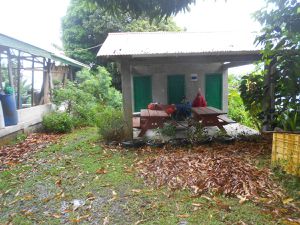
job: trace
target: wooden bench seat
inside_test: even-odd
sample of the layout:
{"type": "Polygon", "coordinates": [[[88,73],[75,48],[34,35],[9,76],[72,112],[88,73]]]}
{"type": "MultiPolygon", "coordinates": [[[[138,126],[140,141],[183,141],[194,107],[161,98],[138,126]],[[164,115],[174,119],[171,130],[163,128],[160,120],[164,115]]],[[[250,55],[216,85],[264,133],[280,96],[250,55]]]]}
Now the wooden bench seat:
{"type": "Polygon", "coordinates": [[[225,115],[220,115],[217,117],[228,124],[236,123],[237,122],[229,118],[225,115]]]}
{"type": "Polygon", "coordinates": [[[133,124],[133,128],[140,128],[141,127],[140,124],[140,117],[134,117],[132,118],[133,124]]]}

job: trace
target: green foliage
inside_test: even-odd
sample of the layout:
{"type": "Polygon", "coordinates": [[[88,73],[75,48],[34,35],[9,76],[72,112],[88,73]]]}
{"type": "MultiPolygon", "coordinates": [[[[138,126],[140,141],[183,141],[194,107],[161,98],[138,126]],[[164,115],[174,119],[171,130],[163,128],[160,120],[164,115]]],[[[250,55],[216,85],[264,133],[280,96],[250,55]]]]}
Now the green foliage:
{"type": "Polygon", "coordinates": [[[119,30],[123,25],[119,20],[113,17],[108,14],[103,10],[97,8],[95,4],[80,0],[72,0],[65,16],[62,21],[62,38],[64,49],[67,55],[71,57],[87,64],[96,63],[96,54],[100,47],[93,48],[87,49],[93,46],[96,46],[104,42],[106,37],[109,32],[115,32],[119,30]]]}
{"type": "Polygon", "coordinates": [[[229,100],[228,113],[229,117],[235,121],[245,125],[253,128],[257,128],[253,122],[253,120],[250,115],[248,111],[247,112],[238,89],[240,83],[240,79],[239,78],[234,76],[235,75],[229,75],[228,80],[229,85],[229,89],[228,102],[229,100]]]}
{"type": "Polygon", "coordinates": [[[169,137],[175,137],[176,133],[176,126],[170,123],[165,123],[163,127],[158,129],[158,131],[161,135],[169,137]]]}
{"type": "Polygon", "coordinates": [[[81,0],[71,0],[66,16],[62,19],[62,37],[63,45],[67,55],[71,57],[87,64],[97,64],[96,55],[100,47],[98,45],[103,43],[109,32],[136,31],[176,31],[180,30],[171,19],[160,21],[154,21],[152,23],[145,17],[135,20],[126,13],[119,14],[119,16],[115,17],[112,12],[104,9],[96,5],[93,1],[81,0]],[[98,47],[92,48],[94,46],[98,46],[98,47]]]}
{"type": "Polygon", "coordinates": [[[107,11],[112,15],[117,17],[125,13],[129,13],[131,17],[136,18],[146,16],[152,19],[158,18],[160,19],[169,17],[176,14],[181,11],[185,11],[189,10],[189,5],[196,2],[193,0],[180,0],[182,1],[174,0],[150,0],[152,1],[146,0],[89,0],[95,2],[101,7],[107,11]]]}
{"type": "MultiPolygon", "coordinates": [[[[102,65],[107,68],[113,78],[112,83],[118,90],[121,90],[121,83],[120,74],[115,64],[116,63],[102,63],[97,60],[96,55],[99,50],[100,46],[105,40],[109,32],[140,31],[138,32],[147,31],[178,31],[180,29],[171,18],[161,21],[155,20],[150,24],[150,20],[145,17],[134,19],[126,13],[123,13],[116,17],[109,11],[97,6],[96,2],[85,0],[72,0],[65,16],[62,21],[62,40],[65,52],[69,56],[77,60],[93,66],[98,65],[102,65]]],[[[113,96],[116,93],[112,93],[113,96]]]]}
{"type": "Polygon", "coordinates": [[[65,87],[65,88],[54,89],[53,92],[53,103],[59,106],[63,104],[65,108],[67,113],[72,114],[76,113],[77,108],[75,108],[79,105],[85,105],[90,102],[95,102],[95,98],[89,93],[87,93],[80,89],[74,84],[70,82],[68,82],[65,87]]]}
{"type": "Polygon", "coordinates": [[[300,131],[300,114],[296,111],[291,110],[287,110],[280,114],[278,118],[282,126],[285,131],[300,131]]]}
{"type": "Polygon", "coordinates": [[[115,88],[111,87],[111,76],[104,67],[98,67],[96,71],[93,72],[89,70],[85,69],[77,73],[76,80],[77,78],[77,84],[68,82],[65,87],[61,88],[57,88],[53,90],[53,102],[59,107],[64,107],[66,111],[70,116],[72,118],[74,127],[85,126],[92,126],[96,125],[97,114],[102,107],[107,106],[111,106],[116,109],[120,109],[122,101],[122,97],[120,93],[115,88]]]}
{"type": "Polygon", "coordinates": [[[263,72],[258,69],[256,71],[252,72],[252,73],[242,77],[242,78],[239,89],[245,108],[249,113],[255,126],[257,129],[261,129],[262,125],[263,118],[263,104],[264,90],[263,92],[264,84],[263,86],[264,81],[264,77],[263,72]]]}
{"type": "MultiPolygon", "coordinates": [[[[263,28],[256,41],[264,47],[263,54],[263,61],[266,66],[265,71],[260,75],[262,76],[268,74],[270,75],[270,82],[273,81],[275,92],[275,109],[272,110],[268,104],[263,114],[268,115],[274,110],[275,110],[275,114],[280,115],[287,110],[291,111],[295,114],[300,103],[300,50],[300,15],[299,10],[300,6],[300,2],[295,0],[267,0],[267,7],[266,7],[256,13],[256,19],[262,24],[263,28]]],[[[262,90],[262,83],[259,89],[261,95],[267,92],[269,87],[267,86],[262,90]]],[[[274,126],[280,125],[280,121],[275,121],[274,126]]],[[[265,96],[267,100],[270,96],[265,96]]]]}
{"type": "Polygon", "coordinates": [[[149,20],[144,18],[144,19],[133,20],[129,23],[128,23],[124,29],[125,32],[145,32],[168,31],[181,31],[181,30],[172,19],[167,19],[163,21],[160,21],[156,20],[151,23],[150,24],[149,20]]]}
{"type": "Polygon", "coordinates": [[[99,133],[103,139],[107,142],[116,141],[121,141],[124,139],[125,135],[125,130],[126,124],[123,118],[123,114],[121,110],[117,110],[113,108],[109,107],[105,107],[98,115],[97,120],[97,124],[99,132],[99,133]]]}
{"type": "Polygon", "coordinates": [[[207,132],[204,129],[204,128],[201,123],[197,122],[193,120],[192,120],[188,123],[192,126],[189,127],[192,129],[189,129],[187,135],[188,139],[192,142],[195,142],[203,140],[208,138],[207,132]]]}
{"type": "Polygon", "coordinates": [[[72,82],[67,83],[65,88],[54,89],[53,94],[53,103],[60,107],[63,106],[68,114],[72,117],[73,121],[73,125],[76,127],[80,126],[93,125],[95,119],[95,115],[97,111],[97,103],[95,98],[89,93],[87,93],[80,89],[72,82]]]}
{"type": "Polygon", "coordinates": [[[62,112],[52,112],[52,113],[45,115],[43,118],[42,124],[46,132],[57,133],[67,133],[72,131],[73,126],[73,122],[72,118],[68,113],[62,112]]]}
{"type": "Polygon", "coordinates": [[[90,72],[89,70],[85,69],[77,73],[77,79],[80,83],[78,87],[83,91],[92,95],[99,102],[104,105],[106,105],[111,106],[116,108],[120,108],[122,104],[122,98],[121,93],[114,88],[112,86],[112,79],[109,72],[103,67],[98,67],[96,71],[94,72],[90,72]]]}
{"type": "Polygon", "coordinates": [[[288,174],[283,170],[281,166],[277,165],[273,167],[274,179],[278,181],[285,189],[289,196],[293,197],[296,200],[300,200],[299,192],[300,190],[300,177],[288,174]]]}

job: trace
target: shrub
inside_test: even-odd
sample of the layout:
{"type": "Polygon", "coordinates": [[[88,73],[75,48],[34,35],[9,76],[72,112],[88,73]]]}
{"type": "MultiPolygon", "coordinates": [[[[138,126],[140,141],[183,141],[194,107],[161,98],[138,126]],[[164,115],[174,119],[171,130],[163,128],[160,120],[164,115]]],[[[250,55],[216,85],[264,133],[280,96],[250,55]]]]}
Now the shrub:
{"type": "Polygon", "coordinates": [[[76,105],[76,107],[74,107],[73,115],[74,127],[91,126],[95,126],[96,124],[96,118],[99,108],[99,107],[96,103],[90,102],[89,102],[84,105],[76,105]]]}
{"type": "Polygon", "coordinates": [[[172,124],[168,123],[165,123],[163,127],[158,129],[158,131],[161,135],[173,138],[174,136],[175,138],[176,132],[176,126],[172,124]]]}
{"type": "Polygon", "coordinates": [[[53,101],[58,107],[63,106],[68,114],[73,118],[73,124],[75,127],[86,126],[95,126],[95,121],[97,110],[97,104],[96,100],[92,95],[81,90],[73,83],[68,83],[65,88],[55,89],[53,93],[53,101]]]}
{"type": "Polygon", "coordinates": [[[104,141],[108,142],[115,141],[120,141],[124,140],[125,134],[125,130],[126,124],[123,118],[123,114],[121,110],[119,110],[109,107],[105,107],[98,115],[97,122],[98,130],[99,128],[99,133],[104,140],[104,141]]]}
{"type": "Polygon", "coordinates": [[[81,90],[74,84],[70,82],[68,82],[65,87],[66,88],[62,88],[54,89],[53,94],[53,103],[54,103],[58,106],[64,106],[66,110],[67,113],[71,114],[76,113],[76,107],[79,105],[84,106],[88,103],[92,102],[96,103],[96,99],[90,94],[85,92],[86,91],[81,90]]]}
{"type": "Polygon", "coordinates": [[[45,115],[43,118],[42,124],[46,132],[60,133],[64,133],[71,132],[73,127],[73,122],[72,117],[68,114],[64,112],[52,112],[52,113],[45,115]]]}
{"type": "Polygon", "coordinates": [[[96,71],[94,72],[89,71],[91,70],[84,69],[80,71],[76,74],[76,78],[79,83],[79,88],[85,92],[90,94],[96,98],[100,103],[105,105],[120,109],[122,104],[122,96],[120,92],[113,87],[112,86],[112,79],[110,73],[103,67],[98,67],[96,71]]]}
{"type": "Polygon", "coordinates": [[[188,130],[187,137],[189,141],[194,142],[195,142],[207,139],[208,137],[207,131],[204,128],[201,123],[190,120],[192,121],[189,121],[190,126],[188,130]]]}

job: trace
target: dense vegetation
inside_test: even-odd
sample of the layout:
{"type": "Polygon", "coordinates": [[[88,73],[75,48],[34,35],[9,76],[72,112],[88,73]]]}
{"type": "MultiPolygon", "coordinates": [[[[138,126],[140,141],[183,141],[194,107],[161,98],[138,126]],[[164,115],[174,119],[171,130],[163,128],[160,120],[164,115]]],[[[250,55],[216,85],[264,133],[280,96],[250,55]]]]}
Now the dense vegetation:
{"type": "Polygon", "coordinates": [[[155,20],[151,23],[147,16],[141,17],[138,19],[134,19],[127,13],[120,13],[117,17],[110,12],[99,7],[94,3],[89,2],[86,0],[71,0],[66,16],[62,19],[62,38],[64,49],[67,55],[71,57],[87,64],[99,64],[96,59],[96,55],[101,45],[106,38],[109,32],[120,32],[135,31],[139,32],[148,31],[179,31],[180,29],[171,18],[162,21],[158,20],[155,20]]]}
{"type": "Polygon", "coordinates": [[[242,99],[239,91],[239,87],[241,79],[237,76],[235,76],[231,74],[228,78],[229,91],[228,100],[228,113],[229,117],[233,119],[235,121],[247,126],[257,129],[259,128],[256,123],[255,118],[256,117],[251,117],[251,114],[247,111],[246,110],[242,99]]]}
{"type": "Polygon", "coordinates": [[[108,71],[103,67],[98,67],[96,71],[93,71],[85,69],[77,73],[77,79],[75,83],[69,82],[63,87],[57,86],[53,91],[53,97],[52,101],[57,105],[59,111],[44,117],[43,124],[46,130],[50,132],[60,133],[69,132],[75,127],[90,126],[95,126],[99,120],[102,112],[107,107],[112,107],[115,111],[120,110],[122,103],[121,93],[113,87],[112,88],[111,77],[108,71]],[[63,110],[67,113],[58,112],[63,110]]]}
{"type": "Polygon", "coordinates": [[[277,126],[289,130],[300,130],[300,114],[299,110],[300,102],[300,30],[300,5],[299,1],[293,0],[267,0],[267,7],[261,10],[256,13],[256,18],[263,26],[261,33],[257,38],[256,43],[263,45],[263,57],[261,62],[265,65],[264,69],[256,71],[248,76],[243,77],[240,89],[242,98],[246,108],[252,116],[256,118],[260,126],[265,125],[272,129],[277,126]]]}
{"type": "Polygon", "coordinates": [[[160,19],[169,17],[176,14],[181,11],[185,11],[189,10],[189,5],[196,2],[193,0],[180,0],[182,1],[174,0],[151,0],[153,1],[145,0],[89,0],[92,2],[97,2],[98,6],[104,9],[114,16],[119,16],[125,13],[129,13],[131,17],[136,18],[143,17],[141,16],[146,16],[152,19],[160,19]]]}

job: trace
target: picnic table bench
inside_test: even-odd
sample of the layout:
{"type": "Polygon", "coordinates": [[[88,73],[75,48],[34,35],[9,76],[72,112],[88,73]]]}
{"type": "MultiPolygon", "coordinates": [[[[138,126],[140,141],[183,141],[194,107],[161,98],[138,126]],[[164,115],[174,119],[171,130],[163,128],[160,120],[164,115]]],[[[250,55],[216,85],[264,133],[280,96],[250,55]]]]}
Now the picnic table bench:
{"type": "Polygon", "coordinates": [[[165,112],[166,111],[160,110],[156,110],[142,109],[140,115],[140,126],[141,130],[138,136],[141,137],[145,134],[148,129],[152,129],[159,128],[163,127],[164,123],[168,120],[170,119],[170,115],[165,112]]]}
{"type": "Polygon", "coordinates": [[[226,113],[216,108],[212,107],[194,107],[192,108],[193,118],[196,120],[200,122],[204,127],[209,126],[217,126],[219,129],[224,131],[225,130],[223,126],[231,123],[235,123],[236,122],[226,117],[224,114],[226,114],[226,113]]]}

